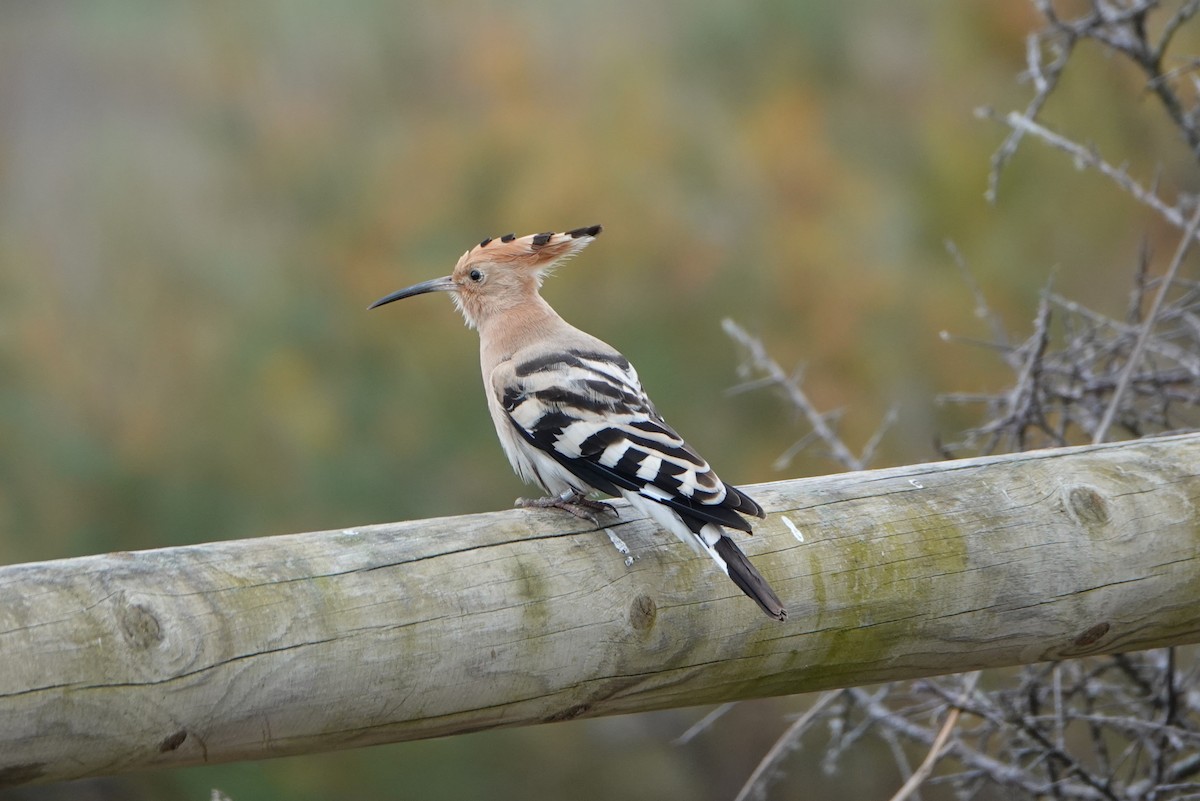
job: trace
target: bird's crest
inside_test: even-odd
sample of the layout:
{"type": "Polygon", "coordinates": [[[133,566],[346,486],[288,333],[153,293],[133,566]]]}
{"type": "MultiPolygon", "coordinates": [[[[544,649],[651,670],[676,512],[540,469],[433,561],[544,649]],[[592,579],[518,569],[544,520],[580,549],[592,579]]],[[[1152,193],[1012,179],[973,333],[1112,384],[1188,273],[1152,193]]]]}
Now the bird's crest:
{"type": "Polygon", "coordinates": [[[554,267],[578,253],[595,239],[603,229],[599,224],[561,232],[547,232],[518,237],[511,233],[497,238],[487,238],[463,254],[458,263],[458,267],[468,264],[491,263],[534,268],[541,277],[554,267]]]}

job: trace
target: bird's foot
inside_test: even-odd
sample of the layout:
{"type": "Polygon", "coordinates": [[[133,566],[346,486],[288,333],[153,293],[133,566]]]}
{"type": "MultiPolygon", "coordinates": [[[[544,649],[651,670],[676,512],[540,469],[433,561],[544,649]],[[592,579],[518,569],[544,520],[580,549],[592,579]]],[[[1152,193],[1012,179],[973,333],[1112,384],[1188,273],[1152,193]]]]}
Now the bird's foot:
{"type": "Polygon", "coordinates": [[[616,509],[609,503],[589,499],[579,493],[569,493],[561,496],[553,496],[533,499],[519,498],[515,501],[515,506],[521,508],[555,508],[563,510],[580,519],[588,520],[595,525],[599,525],[599,513],[606,513],[614,516],[618,516],[616,509]]]}

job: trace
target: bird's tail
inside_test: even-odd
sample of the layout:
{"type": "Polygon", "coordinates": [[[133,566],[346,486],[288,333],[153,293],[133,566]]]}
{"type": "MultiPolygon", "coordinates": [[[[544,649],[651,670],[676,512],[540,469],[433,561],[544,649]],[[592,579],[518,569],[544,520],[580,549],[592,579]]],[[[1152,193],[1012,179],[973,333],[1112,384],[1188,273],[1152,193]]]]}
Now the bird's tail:
{"type": "Polygon", "coordinates": [[[750,562],[729,536],[722,534],[712,547],[724,562],[729,576],[744,593],[758,604],[767,615],[782,621],[787,619],[787,612],[779,598],[763,577],[750,562]]]}
{"type": "MultiPolygon", "coordinates": [[[[757,603],[768,616],[781,621],[786,620],[787,612],[779,598],[763,577],[717,523],[692,516],[685,517],[662,502],[629,490],[621,490],[621,494],[637,509],[645,513],[698,552],[709,555],[746,595],[757,603]]],[[[762,513],[757,504],[747,499],[759,511],[750,513],[762,513]]]]}

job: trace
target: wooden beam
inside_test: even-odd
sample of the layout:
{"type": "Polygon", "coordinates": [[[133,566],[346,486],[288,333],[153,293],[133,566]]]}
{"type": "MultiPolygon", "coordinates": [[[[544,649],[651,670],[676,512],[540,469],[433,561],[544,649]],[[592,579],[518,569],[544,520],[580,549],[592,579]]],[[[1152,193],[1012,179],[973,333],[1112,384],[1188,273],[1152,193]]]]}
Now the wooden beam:
{"type": "Polygon", "coordinates": [[[784,624],[767,618],[708,562],[619,503],[620,518],[606,527],[638,557],[627,567],[603,532],[559,512],[517,510],[0,567],[0,786],[78,778],[159,766],[256,759],[585,717],[694,705],[1200,641],[1200,434],[1102,446],[1054,450],[778,482],[746,488],[770,513],[741,545],[784,599],[791,616],[784,624]]]}

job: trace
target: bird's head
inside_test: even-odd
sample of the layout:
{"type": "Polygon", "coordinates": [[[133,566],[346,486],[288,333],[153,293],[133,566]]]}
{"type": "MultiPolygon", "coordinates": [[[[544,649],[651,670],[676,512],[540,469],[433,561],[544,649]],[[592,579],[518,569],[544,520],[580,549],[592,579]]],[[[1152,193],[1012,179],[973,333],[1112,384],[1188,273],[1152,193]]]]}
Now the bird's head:
{"type": "Polygon", "coordinates": [[[432,292],[443,291],[452,293],[455,303],[470,327],[477,327],[495,315],[516,307],[535,298],[542,281],[552,269],[590,244],[602,230],[600,224],[559,233],[549,232],[530,235],[518,238],[511,234],[495,239],[486,239],[463,254],[451,275],[417,284],[385,296],[371,305],[371,309],[405,298],[432,292]]]}

